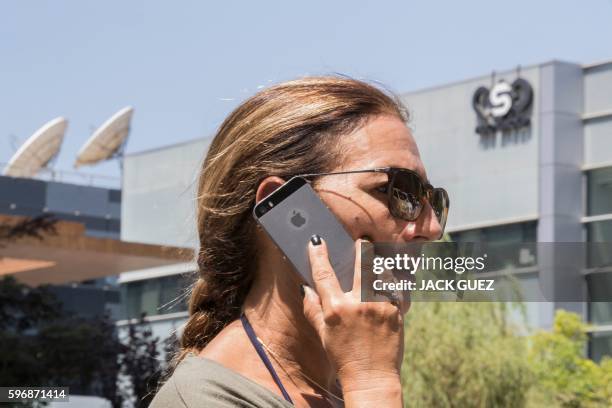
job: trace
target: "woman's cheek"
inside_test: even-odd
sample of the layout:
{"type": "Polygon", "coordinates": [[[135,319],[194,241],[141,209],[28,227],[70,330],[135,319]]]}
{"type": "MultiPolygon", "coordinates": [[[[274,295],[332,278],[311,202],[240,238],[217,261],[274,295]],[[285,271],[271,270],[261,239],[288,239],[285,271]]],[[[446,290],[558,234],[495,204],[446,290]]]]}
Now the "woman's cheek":
{"type": "Polygon", "coordinates": [[[351,229],[350,231],[353,238],[364,238],[371,241],[379,241],[379,242],[387,240],[392,236],[392,228],[391,224],[385,215],[380,213],[377,211],[372,211],[367,214],[357,213],[353,215],[351,222],[351,229]]]}

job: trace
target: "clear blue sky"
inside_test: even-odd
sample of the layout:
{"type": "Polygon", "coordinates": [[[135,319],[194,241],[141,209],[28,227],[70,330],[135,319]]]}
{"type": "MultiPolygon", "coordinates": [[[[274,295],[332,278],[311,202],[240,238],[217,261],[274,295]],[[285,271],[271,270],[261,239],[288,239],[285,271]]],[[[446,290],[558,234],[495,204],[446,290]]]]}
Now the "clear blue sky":
{"type": "MultiPolygon", "coordinates": [[[[556,59],[585,63],[612,59],[612,0],[597,0],[431,1],[242,1],[209,2],[205,1],[80,1],[7,1],[0,2],[0,162],[7,162],[12,154],[11,138],[23,141],[48,120],[60,115],[69,118],[69,128],[55,168],[70,170],[77,151],[95,128],[125,104],[136,107],[127,153],[154,148],[211,134],[231,109],[261,86],[302,75],[340,72],[356,77],[381,81],[397,92],[405,92],[510,68],[556,59]]],[[[113,175],[118,174],[118,164],[108,163],[83,171],[113,175]]]]}

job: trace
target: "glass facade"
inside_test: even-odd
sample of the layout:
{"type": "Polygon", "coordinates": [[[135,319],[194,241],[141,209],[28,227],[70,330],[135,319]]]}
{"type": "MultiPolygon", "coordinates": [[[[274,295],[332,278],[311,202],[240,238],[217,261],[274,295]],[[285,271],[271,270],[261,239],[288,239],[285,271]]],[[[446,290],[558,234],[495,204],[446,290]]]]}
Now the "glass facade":
{"type": "Polygon", "coordinates": [[[144,313],[148,317],[157,315],[161,315],[186,311],[187,309],[187,292],[189,285],[192,281],[192,277],[188,275],[177,274],[173,275],[150,279],[128,282],[121,285],[122,302],[124,306],[123,317],[127,319],[138,318],[144,313]]]}
{"type": "Polygon", "coordinates": [[[591,333],[590,338],[589,352],[590,356],[593,360],[598,362],[605,356],[612,356],[612,333],[608,332],[595,333],[591,333]]]}
{"type": "Polygon", "coordinates": [[[461,231],[450,234],[453,241],[458,242],[483,242],[499,244],[512,244],[524,242],[535,242],[537,237],[537,224],[534,220],[533,222],[520,223],[489,227],[485,228],[461,231]]]}
{"type": "MultiPolygon", "coordinates": [[[[592,170],[587,173],[587,215],[591,216],[607,214],[612,214],[612,167],[603,168],[592,170]]],[[[612,229],[608,229],[608,233],[612,232],[612,229]]],[[[607,237],[612,238],[612,236],[607,237]]]]}
{"type": "MultiPolygon", "coordinates": [[[[451,240],[458,243],[473,242],[484,242],[488,247],[517,248],[517,252],[503,251],[506,257],[489,257],[486,264],[493,270],[516,269],[537,266],[537,256],[536,249],[533,243],[537,241],[537,221],[511,224],[461,231],[450,234],[451,240]],[[525,246],[517,245],[523,243],[527,244],[525,246]]],[[[529,327],[540,327],[540,312],[538,303],[528,302],[525,305],[525,315],[517,309],[509,306],[509,319],[518,327],[522,327],[527,331],[529,327]]],[[[524,297],[536,297],[539,283],[537,271],[516,275],[524,297]]]]}
{"type": "MultiPolygon", "coordinates": [[[[612,215],[612,166],[593,170],[587,172],[587,216],[612,215]]],[[[589,295],[593,298],[606,299],[612,298],[612,271],[592,273],[586,276],[589,295]]],[[[603,356],[612,355],[612,332],[608,331],[591,333],[590,352],[590,357],[598,362],[603,356]]],[[[585,223],[587,242],[612,242],[612,219],[585,223]]],[[[589,322],[597,326],[612,325],[612,302],[589,302],[588,307],[589,322]]],[[[588,268],[612,268],[612,254],[604,248],[592,247],[589,252],[588,268]]]]}
{"type": "MultiPolygon", "coordinates": [[[[587,238],[588,242],[612,242],[612,220],[606,220],[608,221],[591,222],[586,224],[587,238]]],[[[589,248],[587,268],[612,267],[612,255],[606,246],[591,245],[589,248]]]]}
{"type": "MultiPolygon", "coordinates": [[[[587,216],[612,215],[612,166],[600,169],[592,170],[587,173],[587,216]]],[[[588,222],[586,226],[587,242],[612,242],[612,220],[603,220],[601,221],[588,222]]],[[[589,268],[605,266],[612,266],[612,255],[603,249],[598,252],[595,248],[590,251],[588,265],[589,268]]]]}
{"type": "Polygon", "coordinates": [[[589,242],[612,242],[612,220],[606,220],[604,221],[600,221],[587,223],[587,238],[589,242]]]}
{"type": "MultiPolygon", "coordinates": [[[[586,280],[587,278],[588,293],[592,299],[610,299],[612,295],[612,272],[605,273],[594,273],[587,275],[586,280]]],[[[589,321],[594,324],[612,325],[612,303],[606,302],[591,302],[589,305],[589,321]]]]}
{"type": "MultiPolygon", "coordinates": [[[[471,242],[485,242],[489,247],[513,245],[523,243],[532,243],[537,241],[537,221],[504,225],[456,232],[450,234],[451,240],[458,243],[471,242]]],[[[487,263],[492,269],[521,268],[537,266],[537,259],[533,245],[527,245],[514,253],[508,253],[507,257],[495,259],[489,258],[487,263]]]]}

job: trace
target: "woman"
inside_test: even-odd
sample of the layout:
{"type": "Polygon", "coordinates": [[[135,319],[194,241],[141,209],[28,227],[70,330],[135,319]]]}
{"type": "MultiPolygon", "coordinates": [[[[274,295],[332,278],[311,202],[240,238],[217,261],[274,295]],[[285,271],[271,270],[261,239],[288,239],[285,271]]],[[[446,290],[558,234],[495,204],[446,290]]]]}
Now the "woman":
{"type": "Polygon", "coordinates": [[[448,204],[444,190],[431,190],[414,140],[406,124],[407,116],[400,100],[365,82],[339,77],[313,77],[283,83],[263,90],[243,103],[224,121],[211,144],[201,172],[198,191],[198,225],[201,248],[198,256],[199,276],[190,298],[190,317],[183,332],[178,366],[154,399],[151,407],[323,407],[336,406],[401,407],[400,369],[403,351],[403,314],[409,305],[389,302],[361,303],[358,258],[353,291],[343,293],[328,260],[325,240],[314,235],[308,248],[315,288],[308,287],[252,216],[253,206],[295,174],[335,173],[311,178],[313,187],[359,245],[361,241],[400,242],[437,239],[442,235],[448,204]],[[353,172],[390,167],[403,170],[353,172]]]}

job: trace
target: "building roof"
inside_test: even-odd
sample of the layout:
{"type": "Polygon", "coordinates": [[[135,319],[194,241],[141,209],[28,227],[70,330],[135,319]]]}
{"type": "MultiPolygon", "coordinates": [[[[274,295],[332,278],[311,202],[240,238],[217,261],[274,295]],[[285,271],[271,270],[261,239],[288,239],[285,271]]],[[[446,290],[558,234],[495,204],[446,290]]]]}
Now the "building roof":
{"type": "MultiPolygon", "coordinates": [[[[117,275],[124,272],[186,262],[193,259],[193,249],[121,241],[116,239],[98,238],[85,235],[85,228],[83,224],[66,221],[59,221],[55,224],[56,234],[45,234],[41,240],[34,237],[23,238],[16,241],[0,244],[0,276],[12,275],[22,282],[32,285],[71,283],[117,275]]],[[[25,217],[0,216],[0,225],[5,224],[13,225],[25,217]]]]}

